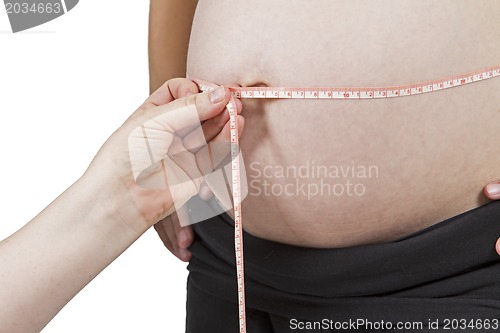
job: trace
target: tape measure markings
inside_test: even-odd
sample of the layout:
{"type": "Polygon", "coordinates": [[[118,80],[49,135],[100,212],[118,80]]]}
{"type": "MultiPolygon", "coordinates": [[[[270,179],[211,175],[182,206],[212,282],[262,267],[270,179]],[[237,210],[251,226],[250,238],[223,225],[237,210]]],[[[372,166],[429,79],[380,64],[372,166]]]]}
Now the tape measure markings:
{"type": "MultiPolygon", "coordinates": [[[[416,95],[442,90],[484,80],[495,77],[500,76],[500,66],[497,66],[460,75],[447,77],[439,80],[428,81],[416,84],[398,86],[376,87],[345,87],[341,88],[333,87],[231,87],[229,88],[235,97],[245,99],[245,98],[256,99],[367,99],[400,97],[416,95]]],[[[213,87],[212,85],[200,80],[194,80],[200,85],[200,90],[204,91],[213,87]]]]}
{"type": "Polygon", "coordinates": [[[240,179],[239,146],[237,115],[237,106],[233,96],[227,106],[230,117],[229,121],[230,127],[231,155],[232,173],[231,171],[232,191],[235,228],[234,238],[235,242],[236,271],[237,277],[238,303],[239,313],[239,325],[240,333],[246,333],[246,314],[244,282],[244,267],[243,244],[242,219],[241,208],[241,195],[240,188],[241,183],[240,179]]]}

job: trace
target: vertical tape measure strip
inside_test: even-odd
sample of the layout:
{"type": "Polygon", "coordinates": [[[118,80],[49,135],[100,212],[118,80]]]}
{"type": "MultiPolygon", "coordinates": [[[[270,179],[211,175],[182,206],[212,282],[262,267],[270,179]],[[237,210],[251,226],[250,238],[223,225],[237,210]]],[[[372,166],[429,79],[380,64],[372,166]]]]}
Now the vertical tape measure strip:
{"type": "MultiPolygon", "coordinates": [[[[237,106],[233,95],[226,107],[229,113],[230,136],[231,150],[231,179],[235,229],[234,233],[235,259],[237,282],[238,302],[239,324],[239,329],[240,333],[246,333],[246,311],[245,294],[244,271],[243,238],[242,222],[241,203],[240,159],[239,153],[239,142],[237,114],[237,106]]],[[[200,91],[204,92],[215,88],[217,85],[210,82],[190,78],[198,85],[200,91]]]]}
{"type": "MultiPolygon", "coordinates": [[[[237,117],[237,108],[234,98],[261,98],[284,99],[367,99],[400,97],[416,95],[447,89],[500,76],[500,65],[464,74],[416,84],[388,87],[353,87],[349,88],[305,87],[230,87],[233,96],[227,106],[230,117],[231,155],[232,162],[232,173],[231,177],[235,228],[235,247],[239,316],[239,333],[246,333],[246,316],[244,270],[243,242],[240,182],[239,145],[237,117]]],[[[198,85],[201,91],[206,91],[218,86],[210,82],[191,78],[198,85]]]]}
{"type": "Polygon", "coordinates": [[[244,271],[243,240],[242,224],[241,201],[240,163],[239,148],[239,141],[237,115],[237,107],[233,96],[227,106],[230,117],[229,121],[230,125],[231,155],[232,173],[231,171],[232,190],[234,215],[235,229],[235,251],[236,263],[237,285],[238,296],[239,318],[239,327],[240,333],[246,333],[246,319],[245,296],[244,271]]]}

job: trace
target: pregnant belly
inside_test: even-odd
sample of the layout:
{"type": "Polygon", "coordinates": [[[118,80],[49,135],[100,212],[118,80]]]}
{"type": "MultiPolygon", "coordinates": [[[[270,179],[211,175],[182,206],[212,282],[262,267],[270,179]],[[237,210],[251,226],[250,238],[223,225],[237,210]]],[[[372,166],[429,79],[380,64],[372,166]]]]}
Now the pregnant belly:
{"type": "MultiPolygon", "coordinates": [[[[481,193],[482,186],[500,174],[499,144],[500,140],[500,77],[429,94],[401,98],[374,100],[272,100],[244,100],[246,124],[241,143],[248,181],[249,194],[243,203],[244,229],[259,237],[296,245],[316,247],[340,247],[392,240],[414,232],[484,203],[481,193]]],[[[213,2],[201,0],[198,6],[193,26],[188,59],[188,73],[192,76],[222,84],[235,83],[245,86],[386,86],[420,82],[500,64],[499,23],[500,6],[486,1],[437,2],[427,1],[311,1],[305,9],[302,1],[272,1],[261,8],[256,1],[234,2],[228,0],[213,2]]]]}

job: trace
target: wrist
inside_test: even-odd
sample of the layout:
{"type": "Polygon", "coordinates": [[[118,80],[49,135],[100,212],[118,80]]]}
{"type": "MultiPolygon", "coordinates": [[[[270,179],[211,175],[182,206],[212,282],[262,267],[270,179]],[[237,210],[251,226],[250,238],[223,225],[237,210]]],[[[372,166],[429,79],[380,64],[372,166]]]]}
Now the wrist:
{"type": "Polygon", "coordinates": [[[104,209],[108,215],[109,219],[129,227],[135,232],[142,234],[156,223],[167,216],[173,209],[173,201],[169,190],[151,189],[143,187],[137,184],[130,173],[126,172],[120,176],[110,170],[114,168],[106,168],[110,172],[103,172],[103,168],[96,168],[92,164],[79,181],[88,188],[86,193],[96,193],[99,199],[96,203],[104,209]]]}
{"type": "Polygon", "coordinates": [[[152,224],[145,215],[141,213],[137,206],[127,185],[109,175],[90,173],[86,172],[77,182],[77,186],[83,189],[79,192],[93,194],[89,200],[93,201],[96,209],[99,209],[103,219],[102,223],[106,223],[125,228],[138,237],[144,233],[152,224]]]}

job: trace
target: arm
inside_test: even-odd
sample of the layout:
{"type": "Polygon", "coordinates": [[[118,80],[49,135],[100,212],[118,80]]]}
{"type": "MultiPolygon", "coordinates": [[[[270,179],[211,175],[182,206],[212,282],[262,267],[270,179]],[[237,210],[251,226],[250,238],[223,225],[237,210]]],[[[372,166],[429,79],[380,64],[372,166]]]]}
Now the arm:
{"type": "Polygon", "coordinates": [[[139,225],[129,224],[120,218],[136,217],[136,221],[144,221],[129,205],[121,205],[120,202],[126,202],[123,193],[113,196],[109,195],[103,179],[82,177],[29,223],[17,232],[0,243],[0,266],[2,272],[0,276],[0,332],[38,332],[86,285],[103,269],[117,257],[146,230],[139,225]]]}
{"type": "MultiPolygon", "coordinates": [[[[229,90],[225,89],[197,95],[198,89],[194,83],[185,79],[177,79],[169,81],[152,95],[105,143],[83,176],[30,222],[10,237],[0,242],[0,332],[38,332],[87,284],[158,220],[164,218],[173,207],[172,197],[175,190],[177,200],[186,199],[198,192],[184,177],[181,183],[175,176],[184,171],[188,176],[201,174],[208,151],[205,147],[196,152],[189,151],[184,145],[192,133],[185,133],[185,129],[204,121],[204,128],[210,128],[205,137],[206,142],[230,142],[229,123],[221,123],[224,109],[230,98],[229,90]],[[138,129],[157,134],[149,137],[148,142],[156,161],[164,161],[171,169],[165,170],[173,184],[185,184],[184,188],[153,188],[141,186],[139,180],[133,172],[134,165],[151,165],[151,158],[142,145],[137,145],[134,134],[138,129]],[[177,165],[163,153],[171,148],[187,158],[177,165]],[[173,100],[188,94],[192,95],[184,99],[173,100]]],[[[148,168],[147,177],[162,177],[161,170],[148,168]]],[[[243,119],[238,115],[238,122],[242,130],[243,119]]],[[[237,110],[241,113],[241,102],[237,110]]]]}
{"type": "Polygon", "coordinates": [[[198,0],[151,0],[150,4],[149,25],[149,45],[148,50],[149,58],[150,88],[151,92],[154,91],[165,82],[170,79],[177,77],[185,77],[186,73],[186,60],[192,21],[198,0]]]}

